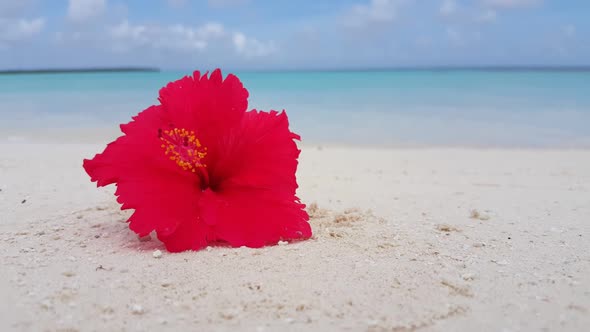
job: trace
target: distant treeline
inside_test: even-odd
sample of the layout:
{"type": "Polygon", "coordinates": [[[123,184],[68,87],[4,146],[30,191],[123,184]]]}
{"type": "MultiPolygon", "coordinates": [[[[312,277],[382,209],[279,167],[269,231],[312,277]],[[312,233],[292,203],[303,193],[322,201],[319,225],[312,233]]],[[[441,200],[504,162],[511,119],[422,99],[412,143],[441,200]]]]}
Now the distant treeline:
{"type": "Polygon", "coordinates": [[[143,72],[158,72],[161,70],[158,68],[140,67],[119,67],[115,68],[83,68],[61,69],[42,69],[4,70],[0,70],[0,75],[30,74],[49,74],[72,73],[108,73],[143,72]]]}
{"type": "MultiPolygon", "coordinates": [[[[417,71],[443,72],[472,71],[495,72],[590,72],[590,66],[418,66],[416,67],[410,66],[404,67],[391,67],[343,68],[292,68],[274,69],[276,68],[242,70],[242,72],[259,72],[263,73],[268,72],[277,72],[281,73],[288,72],[394,72],[417,71]]],[[[0,75],[29,74],[49,74],[72,73],[117,73],[140,72],[160,72],[160,68],[150,67],[114,67],[110,68],[84,68],[62,69],[26,69],[0,70],[0,75]]]]}

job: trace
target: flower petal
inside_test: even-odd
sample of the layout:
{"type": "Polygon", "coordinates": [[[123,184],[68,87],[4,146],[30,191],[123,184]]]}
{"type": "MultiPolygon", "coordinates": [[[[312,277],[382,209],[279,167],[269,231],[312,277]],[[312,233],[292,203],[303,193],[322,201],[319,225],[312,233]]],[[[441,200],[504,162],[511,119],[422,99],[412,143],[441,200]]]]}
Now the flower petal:
{"type": "Polygon", "coordinates": [[[213,151],[213,144],[218,136],[222,134],[239,123],[248,106],[248,92],[237,77],[231,74],[223,79],[220,69],[215,69],[210,76],[202,75],[196,70],[192,77],[188,76],[169,84],[160,90],[160,95],[159,99],[163,107],[170,115],[171,125],[181,124],[186,129],[194,130],[201,141],[213,151]]]}
{"type": "MultiPolygon", "coordinates": [[[[172,233],[158,232],[158,239],[164,243],[168,251],[173,252],[181,252],[187,250],[198,250],[203,248],[215,240],[212,228],[201,222],[196,213],[194,217],[188,220],[184,220],[172,233]]],[[[194,201],[189,204],[196,207],[196,205],[194,201]]]]}
{"type": "Polygon", "coordinates": [[[181,222],[197,218],[198,214],[194,203],[198,200],[199,192],[199,179],[191,173],[184,171],[166,157],[161,147],[161,142],[158,136],[158,129],[167,122],[167,118],[160,106],[153,106],[135,116],[132,122],[121,126],[122,131],[126,134],[109,144],[103,153],[96,155],[92,160],[84,160],[83,166],[90,176],[92,181],[96,181],[98,186],[104,186],[114,183],[118,185],[115,193],[118,197],[117,201],[122,204],[122,209],[136,209],[134,213],[129,220],[131,229],[142,236],[147,235],[153,230],[163,233],[172,233],[181,222]]]}
{"type": "Polygon", "coordinates": [[[225,241],[234,247],[245,246],[256,248],[277,243],[281,240],[300,240],[309,238],[312,234],[308,214],[303,209],[305,205],[301,204],[297,198],[292,195],[277,193],[273,191],[249,188],[240,188],[236,187],[227,189],[218,193],[208,190],[203,193],[200,202],[202,219],[215,230],[215,237],[219,240],[225,241]]]}
{"type": "Polygon", "coordinates": [[[304,206],[295,195],[297,184],[295,175],[300,151],[294,141],[300,137],[290,131],[286,113],[249,111],[245,114],[239,126],[222,139],[223,149],[218,151],[217,159],[212,160],[210,171],[210,184],[213,191],[206,191],[201,198],[201,215],[205,223],[214,225],[217,237],[235,246],[259,247],[268,244],[273,244],[282,239],[303,239],[311,237],[311,230],[308,223],[309,217],[304,210],[304,206]]]}
{"type": "Polygon", "coordinates": [[[294,195],[297,188],[296,178],[297,160],[300,152],[294,140],[298,140],[299,136],[290,131],[288,118],[285,112],[261,112],[254,110],[246,113],[238,127],[225,137],[217,156],[211,163],[210,176],[212,184],[220,190],[227,187],[248,187],[271,190],[278,192],[294,195]]]}

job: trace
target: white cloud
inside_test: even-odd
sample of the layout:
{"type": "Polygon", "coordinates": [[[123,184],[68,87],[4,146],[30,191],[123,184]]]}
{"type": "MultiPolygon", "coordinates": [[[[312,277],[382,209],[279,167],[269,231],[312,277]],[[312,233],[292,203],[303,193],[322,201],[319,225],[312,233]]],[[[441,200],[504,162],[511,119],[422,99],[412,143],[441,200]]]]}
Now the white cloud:
{"type": "Polygon", "coordinates": [[[67,15],[70,20],[78,22],[83,22],[98,16],[102,15],[105,10],[106,6],[106,0],[68,0],[68,4],[67,15]]]}
{"type": "Polygon", "coordinates": [[[484,0],[484,4],[485,4],[491,7],[500,8],[510,9],[515,8],[529,7],[541,4],[544,0],[484,0]]]}
{"type": "Polygon", "coordinates": [[[166,26],[156,25],[134,25],[125,20],[119,24],[112,26],[107,29],[109,41],[112,50],[118,52],[129,52],[139,48],[180,52],[217,52],[221,50],[229,51],[233,50],[236,54],[246,57],[264,57],[277,51],[276,45],[272,42],[263,42],[237,31],[233,32],[229,31],[221,24],[214,22],[195,27],[178,24],[166,26]]]}
{"type": "Polygon", "coordinates": [[[455,1],[453,0],[444,0],[441,5],[439,9],[439,13],[444,16],[449,16],[453,14],[457,11],[457,5],[455,1]]]}
{"type": "Polygon", "coordinates": [[[262,57],[267,56],[276,52],[277,48],[275,44],[271,41],[267,43],[264,43],[254,38],[247,38],[244,34],[240,32],[235,32],[232,40],[237,53],[243,55],[247,57],[262,57]]]}
{"type": "Polygon", "coordinates": [[[198,30],[199,34],[206,37],[219,37],[224,35],[225,33],[225,29],[223,25],[218,23],[208,23],[204,25],[198,30]]]}
{"type": "Polygon", "coordinates": [[[119,24],[108,28],[108,32],[114,43],[116,49],[120,51],[146,45],[151,42],[149,38],[146,26],[142,25],[130,25],[129,22],[126,20],[119,24]]]}
{"type": "Polygon", "coordinates": [[[487,23],[495,21],[497,17],[497,13],[495,9],[478,6],[461,6],[454,0],[443,0],[439,9],[439,13],[445,20],[454,24],[469,24],[474,22],[477,23],[487,23]]]}
{"type": "Polygon", "coordinates": [[[406,2],[405,0],[372,0],[367,4],[353,6],[350,11],[348,11],[344,17],[345,25],[356,27],[361,27],[373,23],[385,23],[394,21],[398,15],[399,6],[406,2]]]}
{"type": "Polygon", "coordinates": [[[153,25],[132,25],[127,21],[123,21],[122,23],[108,28],[109,35],[113,42],[114,49],[118,51],[125,51],[140,47],[148,47],[156,49],[160,49],[180,51],[198,51],[206,49],[209,42],[214,39],[219,38],[225,35],[225,30],[222,24],[214,23],[209,23],[199,27],[192,27],[179,24],[167,26],[153,25]]]}
{"type": "Polygon", "coordinates": [[[0,18],[0,42],[14,42],[30,38],[40,33],[43,29],[45,25],[45,18],[38,18],[29,20],[25,19],[4,19],[0,18]]]}
{"type": "Polygon", "coordinates": [[[439,14],[446,20],[455,24],[486,23],[495,22],[501,10],[506,10],[533,6],[542,3],[543,0],[479,0],[479,4],[475,1],[462,3],[456,0],[441,0],[439,10],[439,14]]]}

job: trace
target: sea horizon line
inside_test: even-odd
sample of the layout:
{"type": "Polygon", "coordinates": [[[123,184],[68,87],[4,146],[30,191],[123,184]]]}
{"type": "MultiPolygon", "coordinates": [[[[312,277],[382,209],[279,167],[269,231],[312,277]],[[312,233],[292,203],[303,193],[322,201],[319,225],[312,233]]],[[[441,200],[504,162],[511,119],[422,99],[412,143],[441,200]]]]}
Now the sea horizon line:
{"type": "MultiPolygon", "coordinates": [[[[454,66],[408,66],[386,67],[332,68],[273,68],[263,69],[259,68],[249,69],[231,69],[230,72],[253,73],[272,73],[307,72],[311,73],[332,72],[403,72],[407,71],[440,72],[465,71],[498,72],[590,72],[590,65],[579,65],[575,66],[565,65],[510,65],[454,66]]],[[[41,74],[111,73],[146,73],[188,71],[181,69],[164,69],[156,67],[142,67],[124,66],[122,67],[88,67],[66,68],[43,68],[21,69],[0,69],[0,75],[41,74]]]]}

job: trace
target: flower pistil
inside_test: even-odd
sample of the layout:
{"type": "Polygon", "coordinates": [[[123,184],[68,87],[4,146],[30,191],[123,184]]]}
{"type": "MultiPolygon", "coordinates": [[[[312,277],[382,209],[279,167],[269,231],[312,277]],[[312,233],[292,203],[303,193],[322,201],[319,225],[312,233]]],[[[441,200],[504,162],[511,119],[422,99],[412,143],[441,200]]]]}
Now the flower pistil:
{"type": "Polygon", "coordinates": [[[206,167],[206,164],[202,163],[202,159],[207,155],[207,148],[202,145],[196,136],[194,131],[188,131],[183,128],[176,128],[169,130],[159,130],[158,134],[162,143],[161,147],[164,149],[164,153],[169,156],[169,159],[173,161],[184,170],[195,173],[197,169],[206,167]]]}

